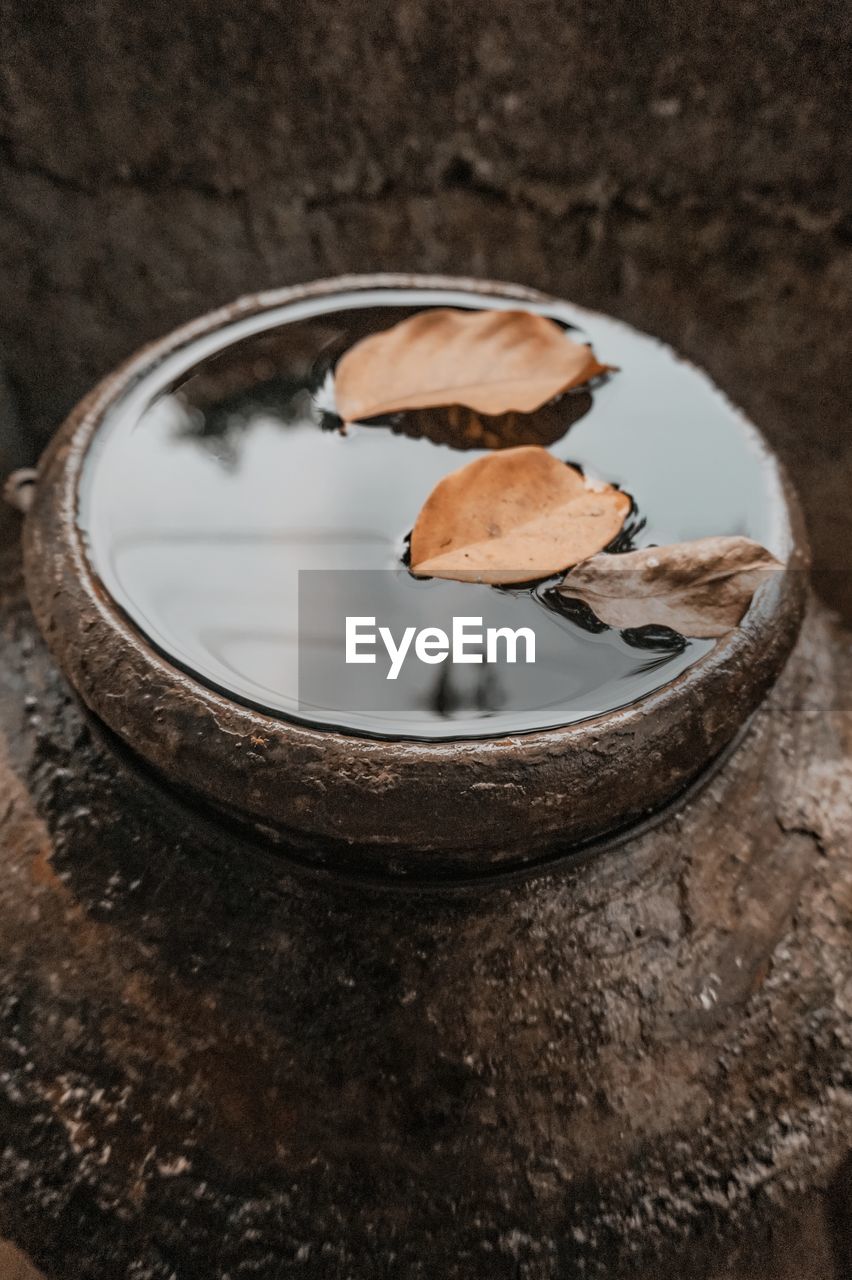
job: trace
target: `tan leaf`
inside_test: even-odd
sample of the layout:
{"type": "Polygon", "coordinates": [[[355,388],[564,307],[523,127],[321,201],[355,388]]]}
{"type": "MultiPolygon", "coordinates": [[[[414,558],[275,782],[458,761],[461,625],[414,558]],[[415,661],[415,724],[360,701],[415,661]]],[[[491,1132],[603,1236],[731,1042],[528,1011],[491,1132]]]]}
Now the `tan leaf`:
{"type": "Polygon", "coordinates": [[[557,588],[562,595],[585,602],[602,622],[622,630],[652,624],[668,626],[683,635],[696,638],[717,638],[739,625],[757,588],[767,575],[782,568],[778,560],[756,542],[741,536],[718,536],[615,555],[596,555],[571,571],[557,588]]]}
{"type": "Polygon", "coordinates": [[[527,311],[472,311],[438,308],[420,312],[387,330],[369,336],[354,344],[339,361],[334,378],[337,414],[348,423],[405,410],[461,405],[489,415],[534,411],[559,394],[604,372],[607,367],[599,364],[588,346],[573,341],[553,320],[527,311]]]}
{"type": "Polygon", "coordinates": [[[609,485],[588,485],[581,473],[535,445],[502,450],[474,461],[441,479],[419,513],[411,538],[411,570],[415,575],[499,584],[523,582],[547,577],[595,554],[612,541],[619,532],[631,506],[630,497],[609,485]]]}

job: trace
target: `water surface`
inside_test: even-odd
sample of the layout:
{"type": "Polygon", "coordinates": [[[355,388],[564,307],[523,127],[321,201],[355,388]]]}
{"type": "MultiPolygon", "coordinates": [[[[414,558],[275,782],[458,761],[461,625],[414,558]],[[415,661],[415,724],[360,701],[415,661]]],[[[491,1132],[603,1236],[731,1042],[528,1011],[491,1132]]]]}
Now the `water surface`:
{"type": "MultiPolygon", "coordinates": [[[[518,307],[518,302],[453,291],[379,289],[308,300],[237,322],[170,356],[136,384],[110,412],[86,457],[79,515],[93,569],[132,622],[162,654],[215,689],[277,716],[386,737],[443,738],[502,735],[567,724],[627,705],[671,681],[713,646],[704,640],[678,643],[655,634],[625,637],[580,615],[553,610],[547,583],[522,591],[416,580],[405,569],[405,539],[423,502],[441,476],[484,453],[406,434],[406,422],[358,427],[341,436],[331,412],[327,372],[352,341],[429,305],[518,307]],[[342,667],[336,608],[323,607],[323,581],[365,613],[391,609],[412,623],[429,626],[440,609],[515,627],[534,619],[541,650],[534,668],[502,670],[409,664],[396,684],[365,666],[361,685],[342,667]],[[300,690],[299,578],[306,569],[323,572],[302,577],[302,678],[300,690]]],[[[717,534],[745,534],[785,558],[789,540],[777,473],[758,436],[707,379],[661,344],[617,322],[562,305],[532,307],[579,329],[601,359],[620,370],[591,393],[562,397],[566,433],[549,446],[554,455],[625,489],[636,504],[624,545],[646,546],[717,534]]]]}

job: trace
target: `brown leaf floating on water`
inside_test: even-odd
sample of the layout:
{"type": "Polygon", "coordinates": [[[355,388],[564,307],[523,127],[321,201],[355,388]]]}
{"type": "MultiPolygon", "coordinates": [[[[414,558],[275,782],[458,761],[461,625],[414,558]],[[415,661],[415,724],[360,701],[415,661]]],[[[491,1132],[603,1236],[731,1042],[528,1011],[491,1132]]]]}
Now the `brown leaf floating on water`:
{"type": "Polygon", "coordinates": [[[616,538],[631,507],[630,497],[609,485],[588,485],[581,473],[538,446],[506,449],[475,460],[441,479],[420,511],[411,538],[411,570],[415,575],[499,584],[524,582],[547,577],[594,555],[616,538]]]}
{"type": "Polygon", "coordinates": [[[782,569],[780,562],[759,544],[743,536],[718,536],[615,555],[600,553],[571,571],[557,589],[564,597],[581,599],[601,621],[620,630],[653,624],[667,626],[685,636],[696,638],[719,638],[741,623],[756,589],[769,573],[782,569]]]}
{"type": "Polygon", "coordinates": [[[345,353],[337,365],[334,378],[337,413],[344,421],[354,422],[406,410],[461,405],[491,416],[511,411],[531,413],[562,392],[587,382],[608,368],[598,363],[589,346],[574,341],[552,320],[531,312],[498,310],[476,311],[436,308],[417,313],[389,329],[360,340],[345,353]]]}

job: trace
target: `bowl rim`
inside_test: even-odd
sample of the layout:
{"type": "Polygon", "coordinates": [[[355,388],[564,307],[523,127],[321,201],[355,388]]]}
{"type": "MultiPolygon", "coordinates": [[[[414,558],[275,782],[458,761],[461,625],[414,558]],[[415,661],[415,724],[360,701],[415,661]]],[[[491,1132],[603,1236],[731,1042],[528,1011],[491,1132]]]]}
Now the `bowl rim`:
{"type": "Polygon", "coordinates": [[[36,489],[23,529],[26,586],[37,621],[57,661],[87,706],[149,764],[203,797],[250,820],[326,846],[326,856],[347,858],[347,848],[367,849],[378,860],[405,872],[423,856],[432,867],[508,861],[602,834],[671,800],[734,736],[772,686],[793,647],[804,607],[807,545],[799,504],[776,456],[765,446],[781,477],[791,537],[792,554],[769,608],[752,610],[737,628],[671,682],[621,709],[560,727],[487,738],[411,740],[361,736],[268,714],[225,696],[173,664],[150,644],[101,586],[88,555],[77,519],[79,485],[87,450],[110,408],[157,362],[236,320],[305,299],[362,289],[453,289],[538,303],[561,300],[535,290],[495,281],[435,275],[381,273],[343,276],[246,295],[144,346],[99,383],[74,409],[39,461],[36,489]]]}

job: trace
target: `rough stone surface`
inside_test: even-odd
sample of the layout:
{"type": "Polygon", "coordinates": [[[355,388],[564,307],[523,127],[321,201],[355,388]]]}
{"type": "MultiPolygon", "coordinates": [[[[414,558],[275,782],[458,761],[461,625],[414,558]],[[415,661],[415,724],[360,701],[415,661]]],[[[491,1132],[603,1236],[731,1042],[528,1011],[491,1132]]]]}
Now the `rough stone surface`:
{"type": "Polygon", "coordinates": [[[22,465],[28,453],[31,453],[31,444],[28,448],[2,362],[2,352],[0,352],[0,479],[4,478],[14,468],[22,465]]]}
{"type": "Polygon", "coordinates": [[[33,1268],[23,1253],[10,1243],[0,1240],[0,1280],[42,1280],[41,1274],[33,1268]]]}
{"type": "Polygon", "coordinates": [[[852,282],[852,140],[848,126],[850,7],[816,0],[691,0],[681,5],[495,0],[311,3],[180,0],[101,0],[71,9],[45,0],[0,0],[0,337],[24,412],[41,441],[97,377],[143,342],[237,294],[351,270],[431,270],[516,280],[617,315],[672,342],[714,376],[764,429],[789,465],[809,509],[821,591],[852,612],[847,563],[852,540],[848,495],[852,440],[848,430],[848,311],[852,282]]]}
{"type": "Polygon", "coordinates": [[[181,802],[123,758],[83,714],[46,653],[23,597],[15,548],[3,560],[0,693],[0,1224],[54,1280],[231,1280],[238,1276],[369,1276],[560,1280],[576,1276],[657,1280],[843,1280],[848,1274],[852,1128],[852,893],[849,643],[824,616],[814,612],[790,668],[732,761],[685,810],[618,850],[532,878],[436,892],[308,875],[181,802]]]}

